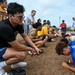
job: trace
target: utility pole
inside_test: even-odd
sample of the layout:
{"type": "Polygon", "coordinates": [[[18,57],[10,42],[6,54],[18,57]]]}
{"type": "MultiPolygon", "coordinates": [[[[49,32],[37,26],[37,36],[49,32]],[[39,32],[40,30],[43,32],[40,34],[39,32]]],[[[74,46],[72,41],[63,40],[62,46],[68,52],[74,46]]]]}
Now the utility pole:
{"type": "Polygon", "coordinates": [[[59,15],[59,27],[60,29],[61,18],[59,15]]]}

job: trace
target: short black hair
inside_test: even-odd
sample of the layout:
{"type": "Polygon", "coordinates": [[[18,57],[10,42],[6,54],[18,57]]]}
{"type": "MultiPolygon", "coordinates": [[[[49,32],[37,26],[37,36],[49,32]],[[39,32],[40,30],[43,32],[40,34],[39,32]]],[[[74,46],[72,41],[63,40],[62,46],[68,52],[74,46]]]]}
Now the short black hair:
{"type": "Polygon", "coordinates": [[[41,21],[40,17],[37,21],[37,22],[41,21]]]}
{"type": "Polygon", "coordinates": [[[46,20],[43,20],[43,22],[46,22],[46,20]]]}
{"type": "Polygon", "coordinates": [[[54,24],[52,27],[56,28],[56,26],[54,24]]]}
{"type": "Polygon", "coordinates": [[[41,26],[43,25],[39,22],[37,22],[31,26],[33,26],[33,28],[39,28],[37,27],[41,26]]]}
{"type": "Polygon", "coordinates": [[[47,24],[50,25],[50,21],[48,20],[47,19],[47,24]]]}
{"type": "Polygon", "coordinates": [[[11,2],[13,3],[9,3],[7,9],[7,13],[10,14],[14,15],[15,14],[18,12],[19,13],[23,13],[25,10],[23,6],[24,5],[21,5],[15,2],[11,2]]]}
{"type": "Polygon", "coordinates": [[[65,22],[65,20],[62,20],[62,22],[65,22]]]}
{"type": "Polygon", "coordinates": [[[8,0],[0,0],[0,2],[3,2],[8,0]]]}

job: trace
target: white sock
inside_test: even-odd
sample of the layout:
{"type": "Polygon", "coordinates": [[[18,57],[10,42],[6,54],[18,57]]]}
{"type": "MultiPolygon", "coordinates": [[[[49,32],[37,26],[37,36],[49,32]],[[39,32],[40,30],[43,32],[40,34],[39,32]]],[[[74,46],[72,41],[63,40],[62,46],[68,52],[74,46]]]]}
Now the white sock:
{"type": "Polygon", "coordinates": [[[7,65],[5,61],[1,61],[3,62],[0,62],[0,69],[6,66],[7,66],[7,65]]]}

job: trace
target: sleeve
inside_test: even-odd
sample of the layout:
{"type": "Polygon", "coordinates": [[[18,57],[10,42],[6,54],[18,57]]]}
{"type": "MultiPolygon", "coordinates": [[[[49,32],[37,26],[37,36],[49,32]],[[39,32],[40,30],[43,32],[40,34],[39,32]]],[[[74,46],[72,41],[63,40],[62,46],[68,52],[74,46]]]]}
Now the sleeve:
{"type": "Polygon", "coordinates": [[[42,29],[41,31],[38,31],[37,33],[38,37],[43,35],[42,29]]]}
{"type": "Polygon", "coordinates": [[[2,38],[8,42],[14,41],[15,39],[14,33],[12,29],[10,28],[6,28],[6,26],[3,30],[3,27],[0,31],[0,34],[2,38]]]}
{"type": "Polygon", "coordinates": [[[25,23],[29,25],[30,24],[31,24],[32,17],[30,16],[32,15],[28,15],[25,20],[27,22],[25,23]]]}
{"type": "Polygon", "coordinates": [[[71,41],[69,43],[70,47],[71,46],[75,45],[75,40],[71,41]]]}
{"type": "Polygon", "coordinates": [[[29,20],[33,20],[31,15],[29,15],[29,20]]]}
{"type": "Polygon", "coordinates": [[[48,30],[46,26],[43,30],[43,32],[45,35],[48,34],[48,30]]]}
{"type": "Polygon", "coordinates": [[[24,33],[24,24],[20,25],[19,26],[18,24],[17,29],[20,34],[23,33],[24,33]]]}
{"type": "Polygon", "coordinates": [[[28,36],[32,39],[36,38],[35,37],[35,33],[36,32],[32,31],[28,33],[30,34],[28,36]]]}

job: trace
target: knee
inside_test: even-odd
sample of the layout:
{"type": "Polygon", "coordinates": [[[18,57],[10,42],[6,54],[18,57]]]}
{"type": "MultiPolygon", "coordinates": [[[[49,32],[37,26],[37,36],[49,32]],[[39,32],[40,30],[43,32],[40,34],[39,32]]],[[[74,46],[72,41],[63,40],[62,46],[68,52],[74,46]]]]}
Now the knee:
{"type": "Polygon", "coordinates": [[[17,56],[19,60],[23,61],[26,57],[26,53],[24,52],[20,52],[17,56]]]}

